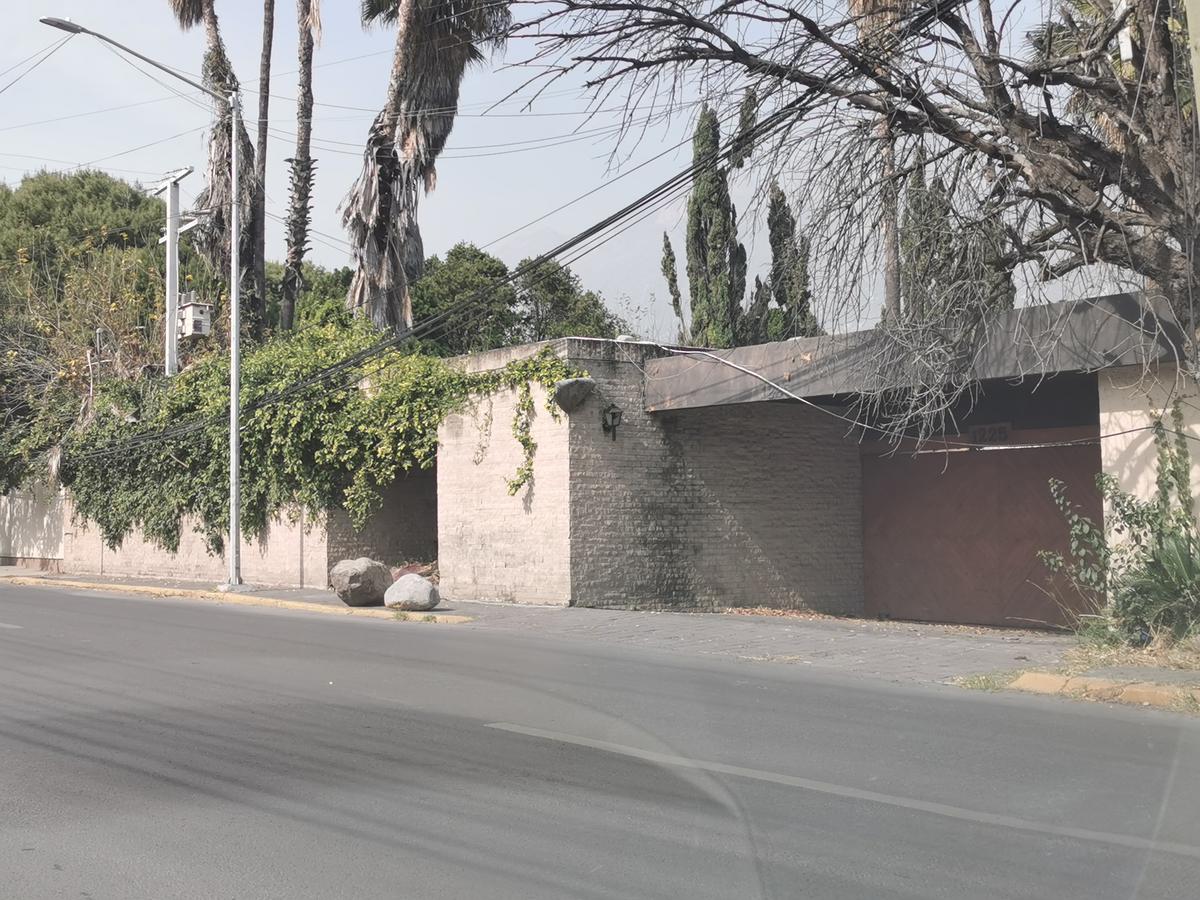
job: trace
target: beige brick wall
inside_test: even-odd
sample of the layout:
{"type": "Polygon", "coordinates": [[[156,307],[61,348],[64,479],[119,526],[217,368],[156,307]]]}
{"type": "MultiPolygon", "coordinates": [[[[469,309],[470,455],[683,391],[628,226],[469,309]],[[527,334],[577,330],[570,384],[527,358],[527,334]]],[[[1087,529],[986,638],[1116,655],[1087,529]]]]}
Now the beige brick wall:
{"type": "Polygon", "coordinates": [[[59,490],[40,485],[32,485],[0,496],[0,564],[15,563],[36,565],[42,568],[56,568],[63,555],[63,526],[64,518],[63,497],[59,490]]]}
{"type": "MultiPolygon", "coordinates": [[[[1172,365],[1159,367],[1155,372],[1148,372],[1140,365],[1101,371],[1098,376],[1102,467],[1105,472],[1114,476],[1122,490],[1144,499],[1150,499],[1156,491],[1157,457],[1153,434],[1149,427],[1161,417],[1170,426],[1171,405],[1176,398],[1181,402],[1185,431],[1194,437],[1200,436],[1200,390],[1194,380],[1172,365]]],[[[1191,476],[1194,498],[1200,499],[1200,453],[1194,452],[1195,442],[1189,442],[1193,446],[1191,476]]]]}
{"type": "Polygon", "coordinates": [[[437,559],[437,491],[436,470],[413,470],[399,477],[383,494],[383,506],[359,531],[355,531],[347,515],[340,510],[330,511],[327,523],[327,563],[330,568],[340,560],[367,556],[392,565],[407,562],[428,562],[437,559]]]}
{"type": "MultiPolygon", "coordinates": [[[[242,541],[242,577],[249,584],[326,588],[329,568],[340,559],[367,556],[392,564],[416,560],[436,560],[436,480],[433,471],[410,473],[384,492],[384,506],[356,533],[345,513],[333,510],[320,522],[279,520],[271,524],[263,541],[242,541]]],[[[228,574],[226,557],[210,555],[201,536],[185,523],[178,552],[172,554],[132,533],[115,551],[105,546],[96,528],[86,522],[74,522],[69,494],[65,499],[61,571],[71,573],[225,582],[228,574]]]]}
{"type": "MultiPolygon", "coordinates": [[[[564,605],[570,600],[570,562],[568,496],[569,470],[567,418],[555,421],[545,409],[545,393],[535,387],[532,437],[538,444],[532,481],[513,497],[509,495],[506,484],[522,463],[524,453],[512,433],[517,391],[503,391],[479,402],[473,410],[447,417],[439,429],[437,500],[438,558],[442,594],[450,600],[495,600],[564,605]]],[[[464,363],[476,370],[502,367],[510,359],[536,351],[537,346],[489,353],[467,358],[464,363]]]]}
{"type": "Polygon", "coordinates": [[[572,597],[576,605],[599,606],[679,607],[766,606],[858,614],[863,602],[861,473],[857,443],[844,440],[845,424],[800,404],[760,403],[703,409],[670,415],[643,412],[641,367],[653,348],[580,341],[571,343],[572,362],[591,371],[599,391],[571,416],[571,473],[572,597]],[[602,410],[611,402],[623,409],[623,420],[614,440],[601,427],[602,410]]]}
{"type": "MultiPolygon", "coordinates": [[[[510,435],[515,392],[498,395],[472,413],[450,417],[439,432],[438,483],[439,563],[446,597],[601,606],[712,608],[722,606],[804,607],[835,612],[862,611],[861,471],[857,444],[844,441],[842,424],[801,405],[757,404],[704,410],[668,417],[643,412],[642,364],[652,348],[572,338],[552,345],[597,380],[598,392],[558,425],[542,410],[540,393],[533,435],[538,443],[533,486],[510,498],[504,484],[521,462],[520,448],[510,435]],[[622,408],[623,422],[614,440],[601,427],[602,410],[611,402],[622,408]]],[[[494,367],[538,348],[527,347],[468,358],[473,369],[494,367]]]]}
{"type": "MultiPolygon", "coordinates": [[[[69,573],[211,581],[215,584],[226,581],[228,572],[224,556],[213,556],[209,554],[200,535],[185,525],[178,552],[172,554],[134,534],[128,536],[116,551],[105,546],[96,528],[85,522],[74,522],[68,495],[65,520],[63,572],[69,573]]],[[[327,582],[325,528],[318,524],[306,530],[302,522],[285,521],[272,523],[263,542],[242,542],[242,577],[249,584],[324,587],[327,582]]]]}

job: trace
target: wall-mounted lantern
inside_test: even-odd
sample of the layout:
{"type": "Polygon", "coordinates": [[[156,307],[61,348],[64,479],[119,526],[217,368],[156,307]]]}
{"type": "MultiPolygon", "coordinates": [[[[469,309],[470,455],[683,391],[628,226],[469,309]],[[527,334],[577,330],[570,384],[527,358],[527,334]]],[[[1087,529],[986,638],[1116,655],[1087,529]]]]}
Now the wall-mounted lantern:
{"type": "Polygon", "coordinates": [[[610,433],[614,442],[616,438],[616,430],[621,424],[623,412],[619,407],[614,404],[610,404],[603,410],[602,422],[602,426],[605,433],[610,433]]]}

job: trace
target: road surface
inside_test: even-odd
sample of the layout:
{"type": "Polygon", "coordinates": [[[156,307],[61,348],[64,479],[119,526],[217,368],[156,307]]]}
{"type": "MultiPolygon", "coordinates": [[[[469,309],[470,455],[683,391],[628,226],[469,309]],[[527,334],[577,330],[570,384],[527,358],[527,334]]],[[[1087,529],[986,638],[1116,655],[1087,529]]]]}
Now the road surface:
{"type": "Polygon", "coordinates": [[[984,694],[938,685],[898,685],[792,665],[746,662],[449,626],[364,620],[0,584],[0,895],[23,898],[723,898],[1192,898],[1200,885],[1200,723],[1182,716],[1036,697],[984,694]]]}

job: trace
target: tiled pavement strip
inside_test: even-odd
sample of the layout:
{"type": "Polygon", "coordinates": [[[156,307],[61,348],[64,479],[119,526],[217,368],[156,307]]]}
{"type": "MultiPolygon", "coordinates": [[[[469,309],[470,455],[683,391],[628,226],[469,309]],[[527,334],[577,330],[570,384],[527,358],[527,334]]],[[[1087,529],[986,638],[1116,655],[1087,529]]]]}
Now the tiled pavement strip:
{"type": "Polygon", "coordinates": [[[1048,633],[862,620],[549,608],[491,604],[446,604],[476,619],[463,627],[529,633],[554,638],[604,641],[668,651],[709,654],[735,658],[802,665],[858,676],[905,682],[945,682],[959,676],[1059,665],[1065,651],[1074,645],[1073,637],[1048,633]]]}

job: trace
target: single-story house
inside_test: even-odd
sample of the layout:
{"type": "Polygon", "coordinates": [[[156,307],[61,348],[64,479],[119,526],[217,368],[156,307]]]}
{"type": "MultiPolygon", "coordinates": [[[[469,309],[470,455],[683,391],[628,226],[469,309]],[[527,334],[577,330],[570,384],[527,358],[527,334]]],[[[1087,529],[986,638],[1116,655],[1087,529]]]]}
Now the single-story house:
{"type": "MultiPolygon", "coordinates": [[[[571,338],[474,354],[456,361],[477,371],[496,369],[548,346],[590,377],[557,418],[544,411],[545,393],[535,387],[533,480],[513,496],[506,485],[522,461],[522,449],[510,434],[517,392],[501,391],[441,423],[436,469],[398,481],[379,515],[357,535],[338,512],[318,527],[279,522],[264,543],[243,548],[244,576],[253,583],[324,585],[329,566],[339,558],[368,554],[390,562],[437,557],[444,595],[452,601],[480,600],[603,607],[670,608],[770,607],[924,620],[1015,625],[1060,624],[1068,617],[1036,556],[1039,550],[1064,548],[1067,528],[1049,493],[1049,478],[1063,480],[1074,503],[1098,522],[1104,517],[1095,476],[1108,471],[1126,489],[1147,497],[1154,487],[1156,458],[1151,425],[1173,399],[1180,399],[1188,428],[1200,425],[1196,386],[1179,365],[1183,336],[1161,308],[1129,294],[1008,311],[982,335],[969,367],[970,399],[956,408],[957,433],[898,447],[857,423],[856,402],[863,390],[893,386],[867,364],[879,351],[879,332],[800,339],[701,354],[640,342],[571,338]]],[[[191,538],[172,556],[130,537],[116,553],[103,548],[92,531],[71,524],[69,501],[57,513],[63,538],[50,565],[65,571],[220,579],[225,568],[191,538]]],[[[0,526],[0,556],[31,558],[29,541],[14,554],[0,526]]]]}
{"type": "MultiPolygon", "coordinates": [[[[638,608],[770,607],[936,621],[1016,625],[1061,624],[1071,598],[1048,590],[1038,550],[1066,548],[1066,523],[1050,497],[1049,479],[1065,481],[1071,499],[1099,524],[1104,516],[1095,476],[1106,470],[1126,489],[1147,497],[1154,487],[1156,457],[1151,426],[1172,398],[1181,398],[1187,426],[1200,424],[1195,385],[1178,366],[1183,336],[1164,310],[1130,294],[1012,310],[991,324],[973,356],[971,403],[959,404],[959,433],[900,449],[854,424],[855,399],[875,372],[861,361],[878,353],[878,332],[792,340],[698,355],[641,343],[569,339],[554,348],[595,380],[593,393],[558,422],[543,413],[532,427],[538,445],[533,485],[510,497],[503,478],[519,463],[519,449],[509,440],[484,434],[480,423],[508,421],[513,397],[492,397],[490,415],[462,414],[446,420],[438,436],[438,548],[444,591],[450,598],[638,608]],[[620,425],[606,428],[606,411],[621,410],[620,425]]],[[[498,367],[535,345],[478,354],[465,362],[477,368],[498,367]]]]}

